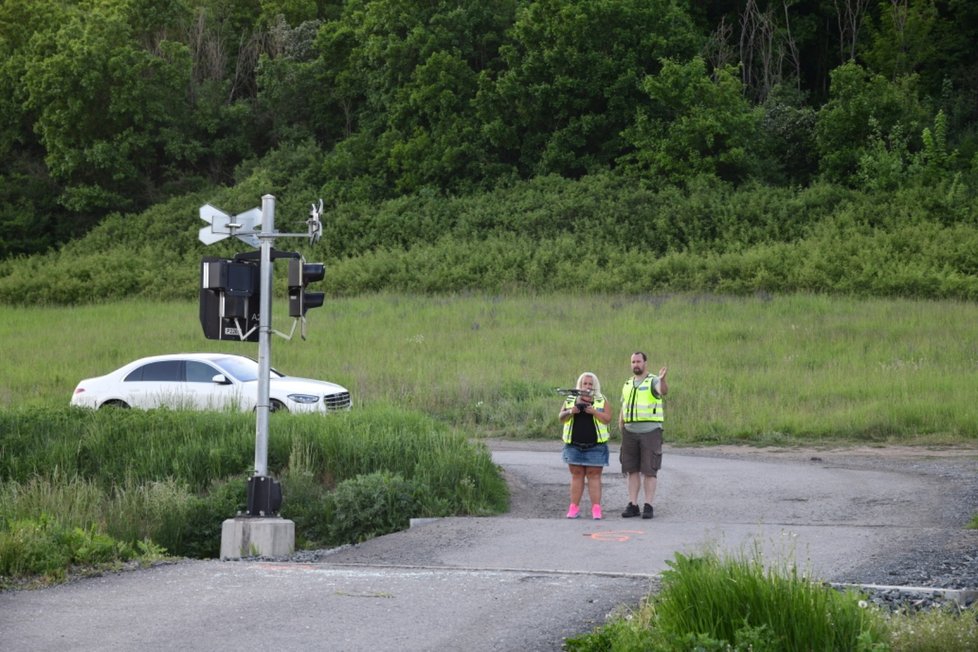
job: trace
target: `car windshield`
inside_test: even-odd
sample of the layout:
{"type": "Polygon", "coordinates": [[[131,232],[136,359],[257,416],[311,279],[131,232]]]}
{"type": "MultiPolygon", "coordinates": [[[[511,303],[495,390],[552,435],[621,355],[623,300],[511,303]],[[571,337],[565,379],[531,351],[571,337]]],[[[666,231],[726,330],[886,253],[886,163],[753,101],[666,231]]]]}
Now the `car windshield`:
{"type": "MultiPolygon", "coordinates": [[[[248,382],[257,381],[259,366],[257,362],[248,358],[238,357],[228,357],[215,360],[216,363],[236,380],[240,382],[248,382]]],[[[273,369],[269,371],[271,377],[281,377],[282,375],[273,369]]]]}

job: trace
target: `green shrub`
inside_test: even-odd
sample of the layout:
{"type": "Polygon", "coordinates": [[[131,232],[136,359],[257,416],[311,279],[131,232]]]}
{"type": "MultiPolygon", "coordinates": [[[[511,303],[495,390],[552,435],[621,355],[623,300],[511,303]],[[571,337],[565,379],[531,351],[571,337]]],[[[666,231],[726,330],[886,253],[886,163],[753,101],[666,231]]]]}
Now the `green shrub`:
{"type": "Polygon", "coordinates": [[[45,514],[41,514],[35,519],[20,519],[6,522],[0,530],[0,586],[6,582],[5,577],[14,580],[35,576],[42,576],[50,580],[62,580],[72,565],[97,566],[132,559],[138,555],[134,548],[107,535],[97,532],[94,525],[86,529],[78,527],[66,527],[45,514]]]}
{"type": "Polygon", "coordinates": [[[296,539],[295,544],[297,549],[303,549],[330,546],[329,526],[332,519],[333,504],[329,489],[310,474],[297,473],[291,468],[281,480],[283,489],[283,504],[280,516],[294,521],[296,539]]]}
{"type": "Polygon", "coordinates": [[[712,553],[697,558],[677,554],[663,574],[663,587],[655,602],[656,626],[666,634],[683,635],[693,632],[705,634],[715,639],[734,644],[746,627],[757,633],[759,627],[766,627],[776,639],[772,642],[783,649],[859,650],[860,635],[867,630],[879,637],[878,627],[867,611],[858,605],[859,597],[849,593],[842,594],[802,576],[794,566],[783,568],[765,568],[760,556],[723,559],[712,553]]]}
{"type": "Polygon", "coordinates": [[[17,578],[33,575],[45,575],[59,580],[65,576],[71,560],[70,552],[59,539],[63,529],[42,513],[37,519],[23,519],[7,522],[0,532],[0,577],[17,578]]]}
{"type": "MultiPolygon", "coordinates": [[[[949,177],[935,184],[902,184],[893,191],[855,190],[823,181],[804,188],[773,187],[750,181],[739,186],[717,182],[714,177],[688,178],[680,185],[657,186],[604,171],[574,180],[549,175],[459,197],[424,192],[385,201],[339,203],[324,222],[323,253],[331,266],[325,289],[333,295],[350,296],[371,292],[447,293],[464,291],[693,292],[814,291],[848,295],[971,299],[976,297],[974,230],[978,215],[973,178],[949,177]]],[[[197,239],[200,205],[208,202],[232,213],[254,207],[264,182],[276,186],[307,183],[265,169],[232,189],[215,189],[206,196],[191,195],[156,206],[139,215],[111,215],[85,237],[49,254],[0,261],[0,304],[25,305],[82,304],[136,298],[195,300],[201,255],[231,256],[240,248],[233,237],[205,248],[197,239]]],[[[290,195],[282,199],[280,230],[306,230],[301,221],[290,225],[285,215],[306,215],[309,198],[290,195]]],[[[295,177],[302,177],[311,158],[309,147],[279,152],[286,160],[296,156],[295,177]]]]}
{"type": "Polygon", "coordinates": [[[711,552],[694,557],[677,553],[662,576],[661,590],[635,612],[614,618],[594,632],[568,641],[568,650],[654,651],[683,652],[688,650],[746,652],[777,652],[781,650],[830,650],[842,652],[879,650],[886,649],[886,629],[878,612],[863,606],[855,592],[840,593],[799,574],[796,568],[788,565],[765,567],[758,553],[751,557],[722,557],[711,552]]]}
{"type": "Polygon", "coordinates": [[[247,509],[247,483],[243,480],[216,481],[208,492],[191,500],[184,522],[173,524],[179,528],[176,541],[168,541],[174,533],[161,528],[155,535],[161,542],[171,554],[197,558],[215,558],[219,556],[223,521],[247,509]]]}
{"type": "Polygon", "coordinates": [[[331,495],[332,517],[328,527],[330,540],[335,544],[361,542],[374,537],[404,529],[408,526],[410,518],[416,514],[415,486],[398,474],[387,471],[380,471],[358,476],[340,483],[331,495]]]}
{"type": "Polygon", "coordinates": [[[619,617],[589,633],[566,639],[563,648],[569,652],[666,652],[670,649],[658,634],[648,627],[639,626],[619,617]]]}

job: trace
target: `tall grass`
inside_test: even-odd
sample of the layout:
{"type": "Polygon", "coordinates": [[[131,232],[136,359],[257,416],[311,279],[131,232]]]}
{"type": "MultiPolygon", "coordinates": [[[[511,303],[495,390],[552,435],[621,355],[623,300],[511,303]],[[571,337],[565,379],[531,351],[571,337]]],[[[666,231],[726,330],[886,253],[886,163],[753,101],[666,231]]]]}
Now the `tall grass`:
{"type": "Polygon", "coordinates": [[[923,611],[884,612],[853,591],[841,593],[799,572],[789,555],[776,562],[765,562],[757,549],[749,553],[722,555],[713,550],[692,557],[678,553],[668,563],[659,592],[648,597],[636,610],[616,613],[604,625],[587,634],[566,640],[564,648],[576,652],[685,652],[691,650],[707,652],[779,652],[783,650],[819,650],[845,652],[893,651],[920,652],[978,649],[978,607],[958,611],[946,608],[923,611]]]}
{"type": "MultiPolygon", "coordinates": [[[[68,564],[103,561],[89,556],[110,554],[116,562],[144,554],[157,556],[164,550],[180,556],[209,557],[219,553],[221,522],[245,508],[246,478],[251,474],[254,448],[254,416],[248,414],[110,410],[97,412],[61,406],[0,410],[0,589],[10,577],[33,572],[61,579],[68,564]]],[[[281,479],[285,498],[281,515],[294,520],[299,547],[346,544],[405,527],[409,518],[463,514],[491,515],[506,509],[509,494],[487,449],[423,414],[379,406],[329,416],[274,414],[268,448],[268,473],[281,479]],[[376,505],[401,505],[399,510],[381,510],[373,520],[364,516],[376,505]]]]}
{"type": "Polygon", "coordinates": [[[615,650],[622,651],[655,650],[665,652],[697,650],[773,652],[783,650],[867,651],[885,649],[886,629],[878,613],[867,608],[855,592],[840,593],[805,576],[789,561],[767,565],[756,550],[753,554],[725,555],[709,552],[694,557],[677,553],[662,576],[662,589],[639,608],[637,613],[613,620],[593,633],[567,641],[566,649],[579,651],[615,650]]]}
{"type": "MultiPolygon", "coordinates": [[[[477,295],[399,296],[380,294],[330,300],[324,308],[310,311],[308,340],[272,338],[272,364],[287,373],[333,380],[351,389],[356,407],[380,404],[422,412],[482,436],[557,437],[554,415],[560,401],[552,389],[572,383],[584,369],[595,372],[615,405],[634,349],[649,352],[651,371],[668,364],[672,389],[667,400],[667,436],[671,441],[784,443],[846,439],[874,442],[973,442],[978,435],[978,348],[972,335],[978,307],[972,303],[894,299],[859,300],[812,295],[733,297],[705,295],[631,296],[609,295],[477,295]]],[[[215,350],[256,356],[257,344],[204,340],[193,302],[128,302],[84,307],[9,309],[0,323],[0,358],[4,359],[5,381],[0,388],[0,407],[65,405],[78,378],[104,373],[136,357],[163,352],[215,350]]],[[[283,332],[290,328],[279,303],[272,326],[283,332]]]]}
{"type": "MultiPolygon", "coordinates": [[[[0,477],[9,482],[30,483],[39,477],[51,482],[51,493],[16,491],[20,495],[30,494],[29,511],[51,511],[56,505],[75,513],[90,513],[95,490],[116,493],[148,484],[172,481],[196,494],[207,492],[215,481],[248,477],[253,470],[254,430],[252,415],[169,411],[90,411],[77,408],[34,409],[0,411],[0,477]]],[[[294,462],[297,473],[314,473],[318,482],[330,488],[361,473],[384,469],[422,484],[431,495],[446,499],[452,511],[463,513],[493,513],[505,507],[505,490],[486,447],[469,443],[461,434],[417,412],[399,412],[380,406],[332,416],[275,414],[268,443],[268,468],[275,474],[287,473],[294,462]],[[472,496],[458,490],[465,483],[479,488],[472,496]]]]}
{"type": "Polygon", "coordinates": [[[865,610],[859,607],[859,597],[855,593],[839,594],[802,575],[793,564],[766,566],[758,555],[724,558],[715,555],[689,557],[678,554],[663,575],[663,590],[654,603],[656,626],[667,636],[677,638],[693,631],[719,641],[735,642],[751,632],[771,644],[770,649],[854,650],[869,647],[859,643],[866,631],[870,640],[879,640],[881,628],[865,610]]]}

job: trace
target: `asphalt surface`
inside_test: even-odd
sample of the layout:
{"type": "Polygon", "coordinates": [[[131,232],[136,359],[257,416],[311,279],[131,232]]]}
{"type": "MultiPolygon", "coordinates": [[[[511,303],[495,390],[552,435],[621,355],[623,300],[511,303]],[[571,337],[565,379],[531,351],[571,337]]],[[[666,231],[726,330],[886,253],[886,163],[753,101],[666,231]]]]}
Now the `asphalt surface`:
{"type": "MultiPolygon", "coordinates": [[[[791,562],[826,581],[845,581],[850,572],[905,549],[917,540],[937,540],[961,529],[962,504],[972,487],[959,487],[920,463],[868,458],[854,464],[855,454],[764,454],[741,450],[734,454],[667,449],[653,520],[619,517],[628,496],[614,453],[604,483],[605,520],[566,520],[568,474],[559,457],[559,444],[494,444],[493,456],[503,469],[514,495],[510,513],[493,518],[452,518],[415,522],[411,529],[353,546],[320,553],[313,564],[290,561],[188,561],[92,578],[40,590],[0,592],[0,648],[7,651],[82,650],[237,650],[253,648],[293,650],[560,650],[565,638],[592,630],[613,612],[635,606],[658,586],[658,578],[676,552],[691,554],[714,548],[735,554],[760,552],[769,563],[791,562]]],[[[954,461],[970,472],[978,469],[974,453],[954,461]]],[[[591,513],[585,497],[582,513],[591,513]]]]}

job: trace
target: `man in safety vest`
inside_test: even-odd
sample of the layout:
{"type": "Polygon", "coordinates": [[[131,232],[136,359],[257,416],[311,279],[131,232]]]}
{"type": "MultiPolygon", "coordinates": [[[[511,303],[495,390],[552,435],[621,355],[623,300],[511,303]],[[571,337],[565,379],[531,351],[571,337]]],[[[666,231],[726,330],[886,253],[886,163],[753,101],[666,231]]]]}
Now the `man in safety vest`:
{"type": "Polygon", "coordinates": [[[669,392],[666,380],[667,367],[663,366],[657,375],[647,373],[647,355],[640,351],[634,353],[630,360],[633,376],[625,382],[622,393],[622,407],[619,418],[619,425],[622,435],[620,458],[622,471],[627,474],[627,485],[629,502],[621,516],[627,518],[641,515],[645,520],[653,517],[653,503],[657,482],[657,472],[661,468],[664,418],[663,411],[663,397],[669,392]],[[645,504],[640,513],[638,503],[640,485],[644,490],[645,504]]]}

